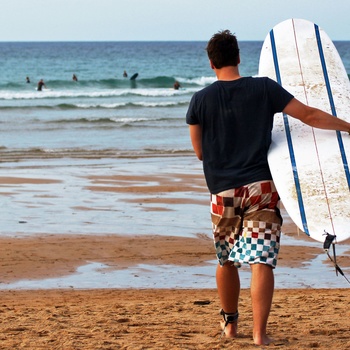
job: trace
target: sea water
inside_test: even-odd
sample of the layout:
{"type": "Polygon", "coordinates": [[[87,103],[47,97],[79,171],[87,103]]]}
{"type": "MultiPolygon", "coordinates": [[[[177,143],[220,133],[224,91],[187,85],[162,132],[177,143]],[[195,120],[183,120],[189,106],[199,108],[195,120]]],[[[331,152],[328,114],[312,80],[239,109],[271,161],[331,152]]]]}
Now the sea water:
{"type": "MultiPolygon", "coordinates": [[[[10,156],[14,149],[18,158],[34,152],[68,156],[76,151],[90,153],[108,151],[112,150],[115,156],[136,153],[157,153],[190,152],[191,150],[184,118],[189,101],[193,93],[214,81],[214,75],[210,68],[206,55],[204,42],[118,42],[40,43],[0,43],[0,114],[1,131],[0,145],[2,152],[10,156]],[[48,88],[36,92],[37,83],[42,78],[48,88]],[[175,81],[179,82],[182,87],[178,90],[172,88],[175,81]],[[128,79],[135,73],[139,74],[136,80],[128,79]],[[77,83],[71,78],[74,73],[78,78],[77,83]],[[123,70],[128,72],[128,78],[123,77],[123,70]],[[28,75],[31,83],[24,81],[28,75]]],[[[242,43],[243,52],[247,52],[246,66],[242,66],[242,74],[253,75],[257,73],[257,63],[261,43],[242,43]]]]}
{"type": "MultiPolygon", "coordinates": [[[[0,159],[3,160],[15,155],[17,160],[36,153],[48,153],[52,156],[69,156],[75,153],[90,155],[95,152],[113,154],[114,156],[144,153],[151,154],[182,152],[192,152],[184,119],[189,101],[193,93],[213,82],[215,78],[209,64],[205,49],[206,42],[29,42],[21,43],[1,42],[0,47],[0,159]],[[48,88],[41,91],[36,91],[37,83],[42,78],[48,88]],[[179,82],[182,87],[178,90],[172,88],[175,81],[179,82]],[[131,81],[129,77],[135,73],[139,74],[136,80],[131,81]],[[74,73],[78,78],[77,83],[71,78],[74,73]],[[122,77],[125,69],[129,78],[122,77]],[[27,75],[31,82],[26,84],[27,75]]],[[[240,42],[241,61],[240,70],[242,75],[257,75],[261,42],[240,42]]],[[[335,42],[346,68],[350,73],[350,42],[335,42]]]]}
{"type": "MultiPolygon", "coordinates": [[[[135,217],[125,212],[124,203],[116,193],[80,190],[89,184],[84,176],[93,175],[135,174],[142,175],[176,173],[201,174],[201,163],[194,157],[185,120],[185,116],[191,96],[197,91],[215,81],[215,76],[209,65],[205,49],[206,42],[0,42],[0,177],[48,178],[60,181],[54,184],[43,184],[36,187],[32,184],[2,185],[2,220],[1,235],[20,237],[35,234],[65,233],[82,234],[125,234],[125,229],[132,221],[134,231],[140,234],[162,234],[192,236],[198,233],[210,234],[210,225],[207,206],[198,204],[173,206],[165,204],[162,211],[142,211],[134,205],[135,217]],[[37,83],[42,78],[47,86],[41,91],[37,91],[37,83]],[[172,88],[176,80],[182,86],[177,90],[172,88]],[[76,210],[84,205],[95,210],[76,210]],[[135,73],[139,73],[136,80],[128,79],[135,73]],[[78,81],[72,81],[73,73],[78,77],[78,81]],[[128,73],[128,77],[123,77],[124,70],[128,73]],[[30,78],[30,83],[26,83],[26,77],[30,78]],[[154,220],[148,220],[151,214],[154,220]]],[[[240,73],[245,76],[257,76],[259,58],[262,42],[240,42],[241,60],[240,73]]],[[[335,42],[348,73],[350,73],[350,42],[335,42]]],[[[190,192],[180,194],[191,199],[207,200],[207,193],[190,192]]],[[[198,287],[195,276],[207,276],[207,271],[189,273],[189,284],[198,287]]],[[[92,277],[95,266],[83,269],[85,281],[87,272],[92,277]]],[[[160,274],[159,267],[150,267],[155,276],[160,274]]],[[[132,194],[124,194],[123,199],[131,200],[132,194]]],[[[176,192],[168,195],[176,198],[176,192]]],[[[214,267],[208,275],[214,275],[214,267]]],[[[180,284],[174,279],[175,287],[180,284]]]]}
{"type": "MultiPolygon", "coordinates": [[[[116,194],[81,191],[79,176],[115,174],[123,169],[128,175],[137,174],[149,175],[167,171],[173,173],[178,168],[187,168],[189,173],[201,172],[201,163],[195,159],[185,120],[185,116],[192,94],[216,80],[215,76],[209,65],[204,42],[1,42],[0,47],[0,176],[51,178],[62,181],[61,185],[40,185],[41,196],[32,194],[33,185],[23,185],[15,193],[7,186],[7,196],[3,196],[2,221],[1,235],[44,233],[46,229],[52,233],[100,233],[121,233],[129,216],[111,215],[122,205],[116,194]],[[100,215],[93,216],[91,212],[75,211],[72,218],[71,207],[87,206],[89,201],[100,209],[100,215]],[[37,92],[37,81],[44,79],[46,87],[37,92]],[[155,161],[139,159],[145,157],[163,157],[155,161]],[[43,196],[56,198],[50,203],[43,200],[43,196]],[[182,86],[177,90],[172,88],[176,80],[182,86]],[[137,80],[129,80],[134,73],[138,73],[137,80]],[[73,74],[77,75],[78,81],[72,81],[73,74]],[[28,223],[18,227],[18,221],[28,223]],[[123,77],[124,70],[128,73],[128,77],[123,77]],[[30,78],[30,83],[26,83],[26,77],[30,78]]],[[[262,42],[242,42],[241,46],[242,56],[242,75],[256,75],[262,42]]],[[[183,219],[178,228],[166,229],[167,234],[188,235],[196,224],[187,209],[181,215],[183,219]]],[[[142,230],[135,228],[137,232],[148,233],[152,230],[145,214],[139,211],[137,219],[142,230]]],[[[169,218],[154,211],[157,222],[173,221],[173,209],[167,207],[169,218]]],[[[158,227],[157,231],[164,232],[163,227],[158,227]]]]}

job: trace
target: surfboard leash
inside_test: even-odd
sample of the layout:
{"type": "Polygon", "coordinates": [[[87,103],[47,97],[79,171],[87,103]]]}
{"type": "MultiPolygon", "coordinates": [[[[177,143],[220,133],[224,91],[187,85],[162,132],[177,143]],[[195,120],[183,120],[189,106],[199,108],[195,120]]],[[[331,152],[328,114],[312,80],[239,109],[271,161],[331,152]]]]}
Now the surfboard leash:
{"type": "Polygon", "coordinates": [[[324,242],[323,247],[327,255],[332,262],[335,268],[336,274],[338,277],[338,273],[342,275],[349,284],[350,284],[350,280],[346,277],[342,270],[337,263],[336,258],[336,252],[335,247],[336,239],[336,235],[332,235],[325,231],[324,230],[324,235],[326,235],[325,241],[324,242]],[[329,251],[331,245],[332,243],[333,253],[333,257],[330,256],[329,251]]]}

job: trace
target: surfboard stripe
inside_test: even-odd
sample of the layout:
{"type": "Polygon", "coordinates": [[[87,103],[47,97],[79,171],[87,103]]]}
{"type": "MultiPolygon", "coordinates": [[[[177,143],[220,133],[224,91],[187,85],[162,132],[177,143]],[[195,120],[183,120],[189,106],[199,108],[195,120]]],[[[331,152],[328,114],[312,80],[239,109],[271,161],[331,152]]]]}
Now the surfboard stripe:
{"type": "MultiPolygon", "coordinates": [[[[325,61],[324,53],[323,49],[318,25],[314,24],[315,31],[321,64],[326,85],[329,102],[331,107],[332,115],[337,117],[336,109],[331,89],[328,73],[325,61]]],[[[349,191],[350,189],[350,178],[349,167],[342,138],[340,131],[336,131],[340,152],[343,163],[345,174],[347,180],[349,191]]]]}
{"type": "MultiPolygon", "coordinates": [[[[284,112],[283,117],[286,135],[291,162],[293,174],[296,190],[299,206],[300,214],[304,232],[308,235],[309,234],[303,201],[300,184],[298,172],[295,158],[294,149],[289,126],[288,117],[284,112]]],[[[276,77],[278,83],[282,86],[280,71],[278,62],[278,58],[273,30],[271,30],[270,33],[271,46],[272,50],[274,64],[276,77]]]]}

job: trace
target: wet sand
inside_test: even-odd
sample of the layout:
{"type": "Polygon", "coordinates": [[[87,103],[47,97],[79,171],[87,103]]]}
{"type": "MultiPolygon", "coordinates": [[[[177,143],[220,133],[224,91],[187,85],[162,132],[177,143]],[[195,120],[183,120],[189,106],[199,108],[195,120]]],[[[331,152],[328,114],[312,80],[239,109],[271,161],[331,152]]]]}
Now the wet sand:
{"type": "MultiPolygon", "coordinates": [[[[97,262],[116,270],[129,268],[140,264],[161,265],[196,266],[204,265],[215,258],[212,240],[208,237],[200,234],[197,238],[162,236],[135,236],[130,238],[117,235],[102,236],[68,235],[48,235],[20,238],[0,238],[0,285],[17,281],[23,279],[42,279],[63,276],[74,273],[79,266],[85,265],[89,262],[97,262]],[[141,249],[134,249],[135,245],[141,249]]],[[[323,253],[322,248],[299,246],[282,246],[278,266],[299,267],[304,263],[318,255],[323,253]]],[[[349,266],[350,259],[342,258],[342,266],[349,266]]],[[[323,259],[327,261],[326,254],[323,259]]]]}

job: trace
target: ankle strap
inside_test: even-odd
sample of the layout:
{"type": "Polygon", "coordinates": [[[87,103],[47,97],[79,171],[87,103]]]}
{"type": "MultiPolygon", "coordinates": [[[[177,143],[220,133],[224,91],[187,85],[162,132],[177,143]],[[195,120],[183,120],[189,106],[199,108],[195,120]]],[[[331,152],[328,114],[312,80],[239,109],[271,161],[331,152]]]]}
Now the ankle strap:
{"type": "Polygon", "coordinates": [[[222,308],[220,312],[220,313],[223,317],[225,322],[225,326],[226,328],[227,324],[236,322],[238,320],[239,314],[237,310],[235,313],[226,313],[222,308]]]}

